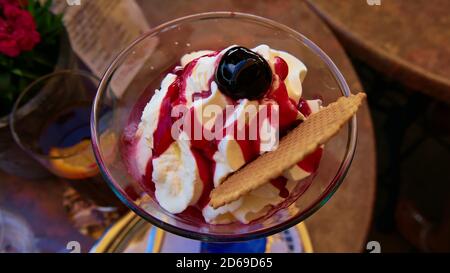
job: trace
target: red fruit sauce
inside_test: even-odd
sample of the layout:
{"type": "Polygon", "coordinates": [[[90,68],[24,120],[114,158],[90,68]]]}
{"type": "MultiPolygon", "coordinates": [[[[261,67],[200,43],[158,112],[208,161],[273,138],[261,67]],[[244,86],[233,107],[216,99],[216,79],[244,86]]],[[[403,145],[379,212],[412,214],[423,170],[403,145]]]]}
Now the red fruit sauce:
{"type": "Polygon", "coordinates": [[[283,81],[285,80],[287,76],[289,71],[288,66],[284,59],[283,59],[280,57],[275,57],[274,60],[274,68],[275,72],[279,77],[281,81],[283,81]]]}
{"type": "MultiPolygon", "coordinates": [[[[121,148],[122,156],[131,175],[138,180],[143,188],[150,196],[154,197],[155,186],[152,180],[152,159],[156,158],[163,154],[175,140],[171,137],[171,130],[173,123],[181,117],[174,118],[170,116],[173,107],[186,103],[186,80],[191,74],[198,60],[194,59],[182,69],[178,67],[171,72],[177,76],[175,81],[171,84],[166,95],[163,99],[160,110],[157,128],[153,135],[154,148],[152,157],[149,161],[143,176],[138,172],[135,160],[137,139],[135,135],[144,109],[150,99],[156,84],[150,84],[139,99],[129,115],[128,126],[124,129],[121,148]]],[[[306,117],[312,113],[305,100],[301,99],[298,104],[289,98],[284,81],[288,73],[288,66],[282,58],[276,56],[274,67],[275,72],[278,76],[277,89],[271,88],[259,102],[270,105],[279,104],[279,112],[280,136],[284,135],[293,127],[299,124],[298,118],[298,110],[306,117]]],[[[191,140],[191,150],[195,158],[201,179],[204,185],[203,193],[195,206],[191,206],[178,216],[189,218],[205,223],[201,211],[209,203],[209,195],[213,187],[213,179],[215,168],[214,154],[218,149],[218,140],[208,140],[204,139],[198,140],[191,140]]],[[[259,133],[256,140],[237,140],[243,153],[246,162],[250,162],[260,155],[259,133]]],[[[310,173],[316,172],[322,154],[322,149],[319,149],[297,164],[310,173]]],[[[287,179],[281,176],[271,181],[272,185],[278,189],[280,197],[286,198],[290,195],[286,187],[287,179]]],[[[193,94],[193,100],[209,97],[211,90],[203,90],[193,94]]],[[[248,124],[242,129],[248,132],[249,128],[248,124]]],[[[207,56],[215,56],[220,52],[218,51],[207,56]]],[[[229,100],[230,105],[237,103],[229,100]]],[[[234,129],[235,139],[238,132],[234,129]]],[[[209,81],[215,80],[213,76],[209,81]]],[[[235,123],[230,126],[237,126],[235,123]]]]}

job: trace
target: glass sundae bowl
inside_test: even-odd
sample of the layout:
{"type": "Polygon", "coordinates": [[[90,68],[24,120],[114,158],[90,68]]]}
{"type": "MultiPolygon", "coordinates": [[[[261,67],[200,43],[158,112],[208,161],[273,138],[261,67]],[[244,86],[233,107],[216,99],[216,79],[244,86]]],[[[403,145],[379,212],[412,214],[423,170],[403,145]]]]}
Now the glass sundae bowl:
{"type": "Polygon", "coordinates": [[[128,128],[130,116],[137,105],[143,108],[154,94],[154,90],[160,88],[161,81],[180,59],[184,55],[191,52],[203,50],[220,50],[232,45],[238,45],[250,48],[263,44],[287,52],[301,60],[309,70],[302,84],[302,97],[320,99],[327,105],[342,96],[348,96],[351,92],[342,75],[328,56],[311,41],[299,33],[283,25],[267,19],[252,15],[232,12],[213,12],[184,17],[158,26],[142,36],[121,52],[109,67],[101,80],[93,106],[91,121],[92,142],[95,156],[105,179],[117,196],[133,211],[157,227],[184,237],[211,242],[228,242],[250,240],[264,237],[281,231],[299,223],[311,215],[327,202],[343,181],[351,163],[355,150],[357,136],[356,117],[352,118],[342,130],[326,144],[318,169],[314,174],[296,184],[288,198],[265,216],[245,224],[237,222],[226,224],[212,224],[192,218],[170,213],[161,207],[150,191],[131,175],[122,152],[124,131],[128,128]],[[117,135],[115,142],[103,142],[101,135],[106,133],[117,135]]]}

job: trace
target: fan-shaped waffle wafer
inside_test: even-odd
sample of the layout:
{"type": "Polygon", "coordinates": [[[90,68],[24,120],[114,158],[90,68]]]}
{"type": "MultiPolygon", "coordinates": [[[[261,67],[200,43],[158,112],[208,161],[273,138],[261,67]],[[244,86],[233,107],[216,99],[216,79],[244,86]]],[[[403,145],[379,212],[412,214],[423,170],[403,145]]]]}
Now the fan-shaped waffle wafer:
{"type": "Polygon", "coordinates": [[[217,208],[232,202],[244,195],[281,175],[283,171],[295,164],[333,137],[340,129],[357,111],[363,100],[366,96],[363,92],[358,94],[340,98],[335,102],[330,104],[318,112],[312,115],[281,140],[276,150],[262,155],[255,160],[251,162],[229,177],[220,185],[211,192],[211,198],[210,203],[212,207],[217,208]]]}

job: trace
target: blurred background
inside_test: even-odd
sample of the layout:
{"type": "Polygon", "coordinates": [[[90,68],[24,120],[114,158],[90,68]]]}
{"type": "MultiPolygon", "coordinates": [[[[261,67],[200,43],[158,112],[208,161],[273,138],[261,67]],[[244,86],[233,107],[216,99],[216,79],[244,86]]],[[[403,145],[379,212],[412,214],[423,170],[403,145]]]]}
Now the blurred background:
{"type": "Polygon", "coordinates": [[[388,0],[288,0],[230,1],[86,0],[0,0],[0,252],[54,252],[89,251],[108,228],[126,214],[127,210],[106,186],[99,174],[90,148],[89,131],[89,109],[100,77],[116,55],[142,33],[164,22],[190,14],[209,11],[239,11],[267,17],[291,27],[308,37],[326,52],[341,70],[353,92],[364,90],[368,96],[368,102],[358,114],[359,138],[355,159],[343,185],[325,206],[304,223],[308,231],[308,238],[315,252],[371,252],[376,248],[384,252],[450,252],[450,12],[450,2],[445,0],[426,1],[388,0]],[[51,130],[66,130],[69,139],[62,139],[51,130]],[[71,137],[84,140],[74,146],[65,145],[71,137]],[[38,137],[35,133],[42,127],[49,128],[38,137]],[[51,143],[60,142],[62,148],[53,149],[51,143]],[[39,92],[43,86],[47,87],[47,93],[39,92]],[[71,124],[71,128],[62,128],[63,124],[71,124]]]}

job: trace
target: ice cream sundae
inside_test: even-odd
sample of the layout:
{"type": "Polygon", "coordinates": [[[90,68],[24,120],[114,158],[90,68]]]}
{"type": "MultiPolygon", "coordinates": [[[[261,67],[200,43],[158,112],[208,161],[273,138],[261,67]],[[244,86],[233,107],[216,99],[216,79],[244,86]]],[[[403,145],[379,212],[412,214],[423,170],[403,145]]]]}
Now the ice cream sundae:
{"type": "Polygon", "coordinates": [[[234,45],[218,51],[203,50],[186,54],[163,79],[159,87],[148,101],[138,102],[123,133],[123,156],[130,172],[167,212],[187,217],[194,217],[209,224],[225,224],[235,222],[248,223],[264,216],[288,198],[297,185],[315,173],[321,160],[323,145],[316,149],[277,177],[232,202],[215,209],[210,203],[210,193],[234,173],[263,154],[277,149],[278,140],[322,108],[322,100],[302,98],[302,82],[307,73],[307,68],[300,60],[289,53],[261,45],[251,49],[234,45]]]}

